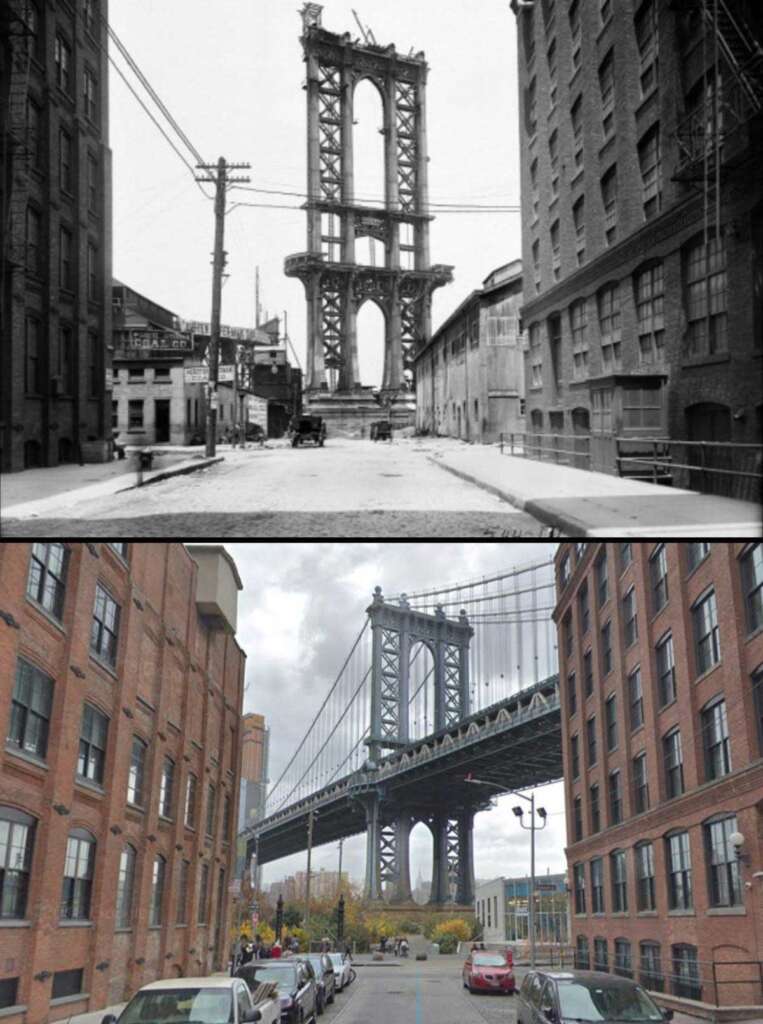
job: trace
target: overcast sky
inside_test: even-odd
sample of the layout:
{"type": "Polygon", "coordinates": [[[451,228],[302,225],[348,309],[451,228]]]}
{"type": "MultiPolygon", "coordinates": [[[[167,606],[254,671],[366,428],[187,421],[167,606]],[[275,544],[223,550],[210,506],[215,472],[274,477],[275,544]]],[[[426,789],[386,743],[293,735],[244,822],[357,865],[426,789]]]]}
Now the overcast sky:
{"type": "MultiPolygon", "coordinates": [[[[111,0],[110,22],[178,123],[208,163],[224,155],[229,161],[250,162],[253,186],[302,193],[306,187],[306,109],[298,0],[111,0]]],[[[359,33],[351,12],[353,5],[381,45],[393,42],[401,52],[423,49],[432,68],[427,89],[431,201],[517,204],[519,189],[515,22],[506,0],[487,0],[467,5],[461,0],[326,0],[322,23],[329,31],[359,33]]],[[[110,75],[114,194],[114,273],[117,278],[185,318],[209,321],[211,296],[209,261],[213,235],[213,208],[113,69],[110,75]]],[[[253,323],[255,265],[261,269],[261,303],[271,315],[288,310],[290,335],[305,366],[305,302],[301,282],[283,277],[283,257],[306,249],[306,215],[302,210],[239,208],[225,222],[230,277],[223,291],[223,322],[244,327],[253,323]]],[[[435,292],[435,328],[494,268],[521,255],[519,215],[453,214],[439,216],[432,226],[432,261],[455,265],[455,284],[435,292]]],[[[367,376],[380,372],[381,322],[361,342],[361,368],[367,376]]],[[[359,97],[360,158],[379,141],[380,114],[372,112],[370,135],[366,134],[368,104],[359,97]]],[[[240,199],[299,206],[302,199],[239,193],[240,199]]],[[[111,54],[125,67],[112,45],[111,54]]]]}
{"type": "MultiPolygon", "coordinates": [[[[264,714],[271,731],[269,779],[276,781],[331,686],[361,626],[375,586],[380,585],[388,596],[462,580],[548,557],[555,545],[541,544],[267,543],[226,545],[236,561],[244,586],[239,605],[238,639],[248,655],[245,710],[264,714]]],[[[476,822],[475,871],[478,878],[526,874],[529,864],[529,834],[519,828],[510,810],[517,798],[501,797],[495,809],[478,815],[476,822]]],[[[537,871],[565,871],[565,826],[562,784],[556,784],[538,789],[539,802],[549,811],[548,827],[537,836],[537,871]]],[[[419,871],[430,878],[431,845],[428,830],[419,824],[412,837],[412,875],[414,882],[419,871]]],[[[345,844],[343,864],[361,881],[364,869],[364,839],[358,836],[345,844]]],[[[273,881],[306,867],[304,853],[265,867],[264,882],[273,881]]],[[[313,865],[336,870],[338,853],[336,844],[316,849],[313,865]]]]}

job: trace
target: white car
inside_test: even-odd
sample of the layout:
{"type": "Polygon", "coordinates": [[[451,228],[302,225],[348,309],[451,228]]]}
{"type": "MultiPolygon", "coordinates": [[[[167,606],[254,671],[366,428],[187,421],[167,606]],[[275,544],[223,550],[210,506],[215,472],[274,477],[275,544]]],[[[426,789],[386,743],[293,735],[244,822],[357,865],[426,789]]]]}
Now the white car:
{"type": "Polygon", "coordinates": [[[280,1003],[272,999],[255,1006],[247,984],[239,978],[215,977],[195,977],[166,979],[143,986],[133,997],[118,1017],[108,1014],[102,1018],[101,1024],[145,1024],[148,1020],[154,1024],[191,1024],[254,1024],[280,1024],[280,1003]]]}
{"type": "Polygon", "coordinates": [[[334,967],[336,982],[336,990],[340,991],[350,983],[352,979],[352,970],[350,961],[341,953],[328,953],[334,967]]]}

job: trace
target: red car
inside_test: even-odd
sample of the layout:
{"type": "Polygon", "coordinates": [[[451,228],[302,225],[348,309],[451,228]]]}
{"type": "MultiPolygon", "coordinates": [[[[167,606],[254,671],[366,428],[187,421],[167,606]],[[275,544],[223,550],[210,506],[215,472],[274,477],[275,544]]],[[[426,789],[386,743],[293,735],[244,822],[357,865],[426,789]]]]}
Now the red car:
{"type": "Polygon", "coordinates": [[[513,994],[515,990],[515,981],[512,966],[504,954],[481,951],[473,951],[469,956],[464,965],[462,974],[464,987],[473,993],[480,991],[494,991],[504,993],[513,994]]]}

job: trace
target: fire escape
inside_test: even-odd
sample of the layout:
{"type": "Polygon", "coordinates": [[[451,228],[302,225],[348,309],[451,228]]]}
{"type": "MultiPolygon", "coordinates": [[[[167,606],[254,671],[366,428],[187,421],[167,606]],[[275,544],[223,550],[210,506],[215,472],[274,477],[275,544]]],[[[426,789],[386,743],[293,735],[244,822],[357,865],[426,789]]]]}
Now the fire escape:
{"type": "Polygon", "coordinates": [[[682,9],[696,12],[699,16],[702,35],[702,78],[692,93],[693,99],[677,129],[679,157],[675,178],[701,189],[703,200],[705,244],[721,235],[721,176],[724,168],[730,168],[749,146],[750,123],[763,111],[763,46],[727,0],[692,0],[681,5],[682,9]]]}
{"type": "Polygon", "coordinates": [[[4,70],[8,80],[8,92],[2,119],[2,171],[4,178],[2,193],[2,230],[0,234],[0,327],[4,334],[7,315],[6,304],[10,297],[10,289],[5,285],[13,271],[23,268],[26,262],[25,243],[28,173],[31,153],[28,133],[27,108],[34,27],[28,20],[35,15],[25,0],[0,0],[0,30],[7,40],[5,55],[9,63],[4,70]]]}

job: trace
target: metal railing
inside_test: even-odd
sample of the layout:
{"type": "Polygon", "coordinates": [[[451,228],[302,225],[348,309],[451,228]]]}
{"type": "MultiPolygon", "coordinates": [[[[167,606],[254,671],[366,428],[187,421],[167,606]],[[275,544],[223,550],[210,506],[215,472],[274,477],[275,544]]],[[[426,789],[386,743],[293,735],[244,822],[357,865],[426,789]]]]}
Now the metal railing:
{"type": "Polygon", "coordinates": [[[759,502],[763,491],[763,447],[759,444],[673,440],[662,438],[627,438],[616,438],[616,466],[619,475],[682,487],[706,493],[759,502]]]}
{"type": "Polygon", "coordinates": [[[520,433],[500,434],[501,453],[585,469],[591,469],[590,435],[576,435],[529,433],[520,433]]]}

